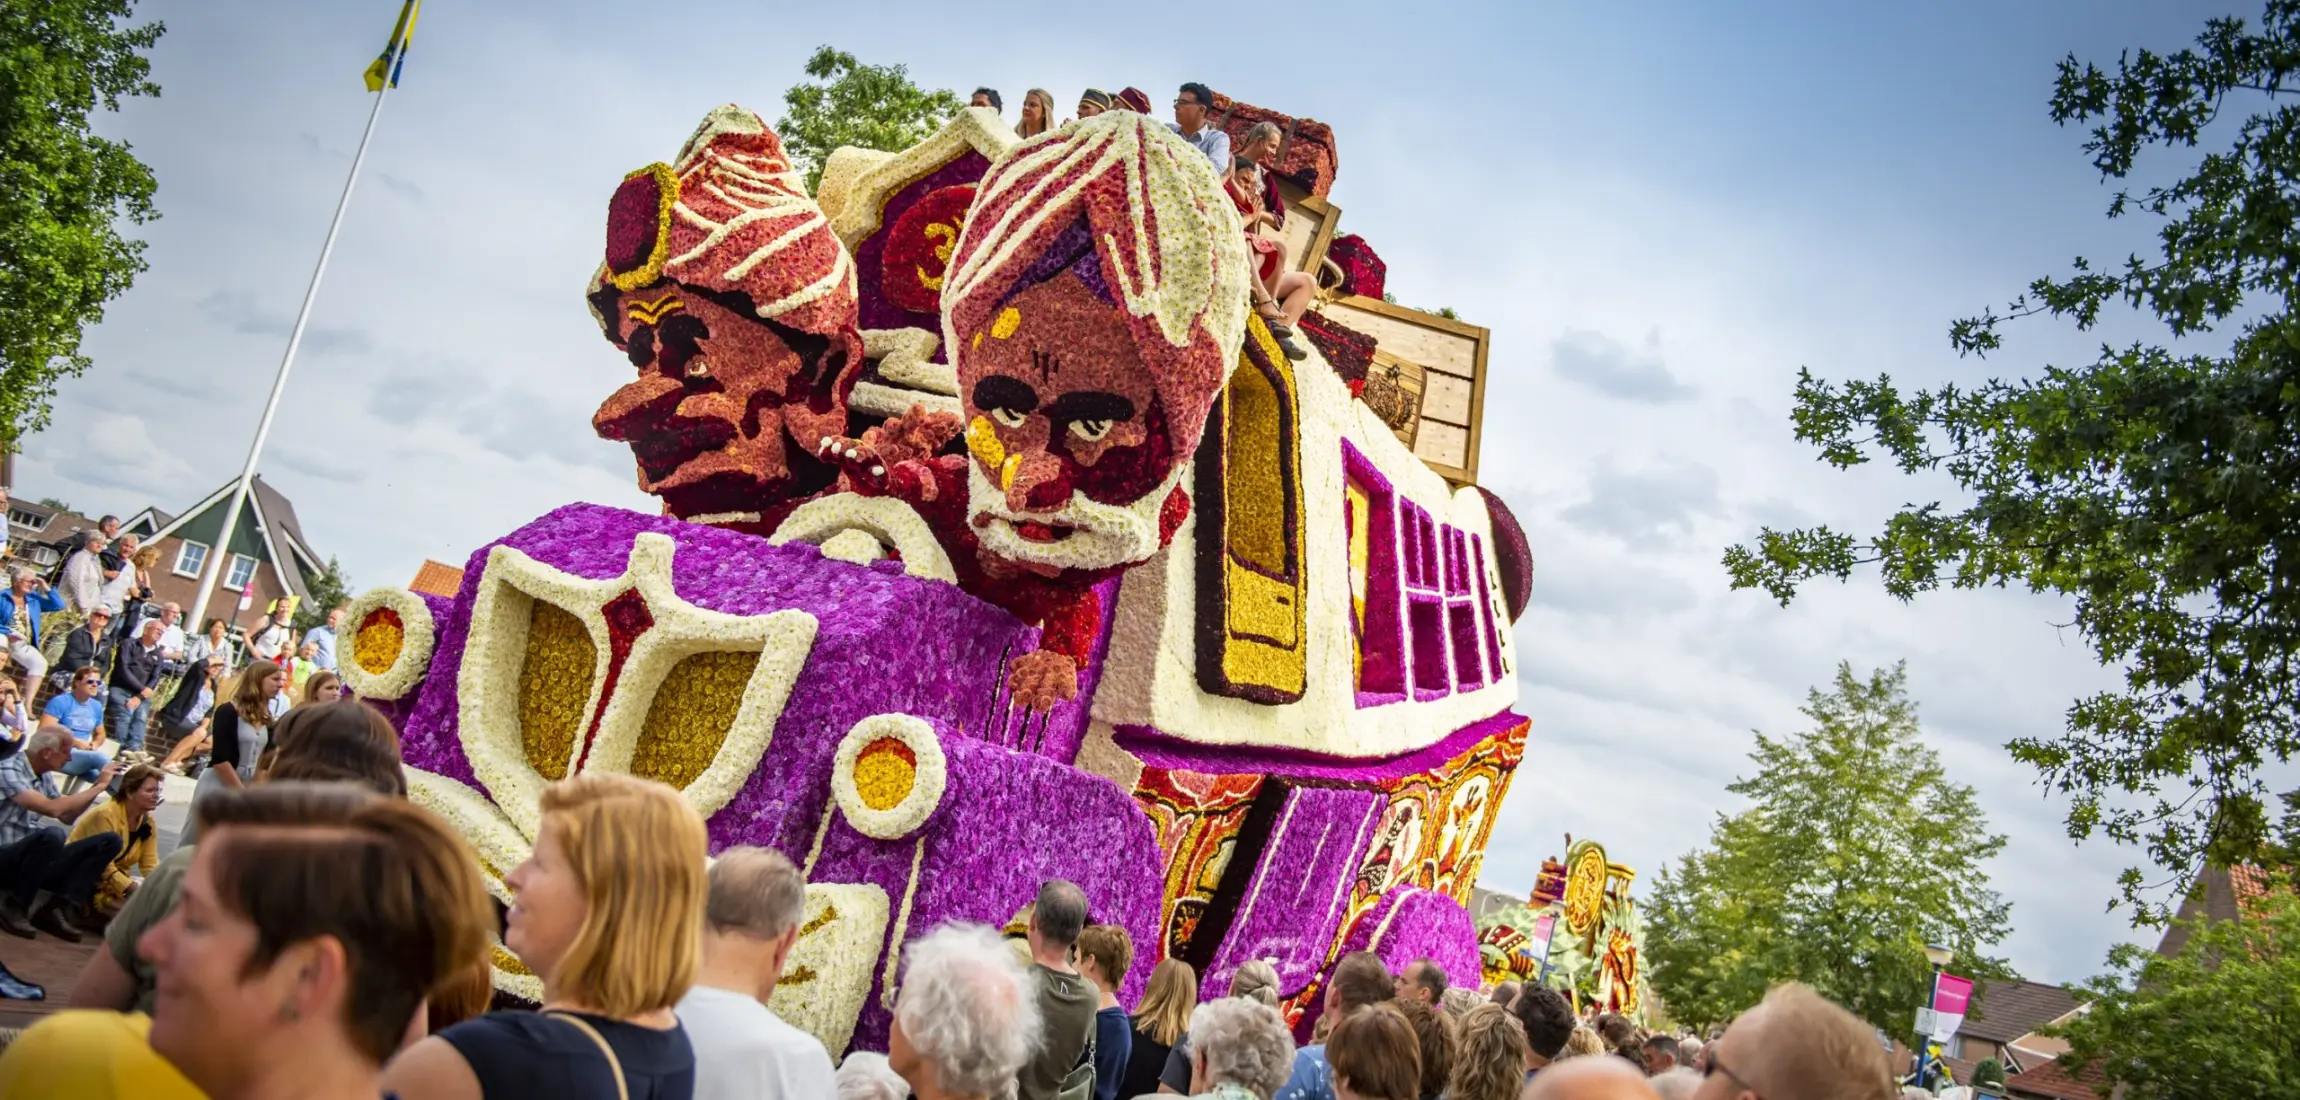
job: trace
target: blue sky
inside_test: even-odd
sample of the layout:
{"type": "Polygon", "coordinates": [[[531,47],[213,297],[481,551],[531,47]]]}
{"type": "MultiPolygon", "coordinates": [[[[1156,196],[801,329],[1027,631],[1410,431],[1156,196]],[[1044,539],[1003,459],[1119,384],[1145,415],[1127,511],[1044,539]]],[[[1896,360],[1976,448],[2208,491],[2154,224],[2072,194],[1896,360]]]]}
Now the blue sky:
{"type": "MultiPolygon", "coordinates": [[[[2058,801],[2000,749],[2010,737],[2057,728],[2070,699],[2108,684],[2055,601],[2014,592],[1947,593],[1904,607],[1863,581],[1816,588],[1789,610],[1726,588],[1718,553],[1762,526],[1825,521],[1867,529],[1899,503],[1941,491],[1882,471],[1829,472],[1791,438],[1787,415],[1796,368],[1925,384],[2033,372],[2149,330],[2117,317],[2097,336],[2029,325],[1988,365],[1953,359],[1945,326],[2085,253],[2112,258],[2146,243],[2146,226],[2103,222],[2107,191],[2045,107],[2055,60],[2185,44],[2215,10],[2168,3],[1318,5],[1317,10],[916,4],[646,6],[435,0],[425,10],[403,86],[391,97],[263,468],[298,505],[308,534],[362,585],[406,582],[424,556],[450,560],[555,505],[578,499],[642,507],[624,450],[591,437],[588,413],[628,371],[588,320],[579,290],[596,262],[604,200],[624,171],[667,156],[709,107],[738,101],[774,118],[807,53],[827,42],[952,89],[1048,87],[1067,106],[1083,86],[1141,86],[1162,104],[1183,79],[1334,126],[1341,161],[1333,201],[1386,259],[1401,302],[1450,307],[1494,332],[1483,474],[1528,525],[1538,562],[1536,606],[1518,626],[1533,742],[1487,863],[1487,885],[1521,891],[1567,832],[1599,839],[1647,876],[1702,839],[1753,743],[1749,730],[1792,731],[1804,693],[1844,658],[1863,669],[1906,658],[1931,740],[2013,843],[1990,867],[2018,929],[2003,949],[2029,977],[2070,982],[2093,973],[2125,922],[2102,909],[2130,852],[2066,840],[2058,801]]],[[[86,342],[97,369],[62,388],[52,430],[28,442],[17,491],[111,511],[182,506],[235,473],[369,105],[357,79],[397,12],[391,0],[326,5],[203,1],[145,3],[169,28],[153,60],[164,94],[104,121],[158,172],[163,219],[149,227],[151,269],[86,342]]]]}

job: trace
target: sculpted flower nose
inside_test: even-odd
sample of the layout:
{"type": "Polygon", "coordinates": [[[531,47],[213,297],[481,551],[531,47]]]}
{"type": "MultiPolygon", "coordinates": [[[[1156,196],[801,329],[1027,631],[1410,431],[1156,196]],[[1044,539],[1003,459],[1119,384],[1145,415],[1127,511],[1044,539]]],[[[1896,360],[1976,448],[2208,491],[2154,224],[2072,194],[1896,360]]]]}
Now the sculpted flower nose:
{"type": "Polygon", "coordinates": [[[1008,461],[1012,473],[1003,478],[1008,507],[1017,512],[1058,508],[1070,495],[1070,482],[1064,473],[1061,460],[1044,451],[1022,457],[1018,464],[1011,456],[1008,461]]]}

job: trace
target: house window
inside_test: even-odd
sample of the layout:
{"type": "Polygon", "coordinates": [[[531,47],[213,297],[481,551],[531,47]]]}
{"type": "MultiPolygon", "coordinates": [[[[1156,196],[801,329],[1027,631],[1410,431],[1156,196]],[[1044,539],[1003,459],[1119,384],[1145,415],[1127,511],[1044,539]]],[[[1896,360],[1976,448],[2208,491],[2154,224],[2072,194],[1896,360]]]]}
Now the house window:
{"type": "Polygon", "coordinates": [[[239,591],[244,590],[252,581],[258,564],[256,559],[235,553],[231,558],[224,585],[228,590],[239,591]]]}
{"type": "Polygon", "coordinates": [[[179,552],[172,568],[174,574],[185,577],[196,578],[200,576],[205,565],[210,548],[206,545],[189,541],[185,541],[180,544],[179,552]]]}

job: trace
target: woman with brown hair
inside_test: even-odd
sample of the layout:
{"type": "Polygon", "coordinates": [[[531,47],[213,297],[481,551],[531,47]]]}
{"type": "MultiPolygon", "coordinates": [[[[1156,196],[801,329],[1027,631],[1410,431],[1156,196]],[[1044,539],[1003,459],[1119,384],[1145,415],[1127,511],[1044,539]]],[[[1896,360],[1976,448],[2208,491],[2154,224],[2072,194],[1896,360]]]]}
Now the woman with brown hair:
{"type": "Polygon", "coordinates": [[[334,671],[322,669],[314,671],[305,681],[295,706],[303,707],[333,703],[341,699],[344,693],[341,677],[334,671]]]}
{"type": "Polygon", "coordinates": [[[668,785],[613,774],[591,774],[553,783],[541,796],[542,825],[533,855],[506,878],[515,898],[506,919],[505,946],[543,981],[542,1012],[493,1012],[418,1042],[393,1061],[383,1077],[385,1091],[428,1100],[491,1100],[535,1096],[564,1100],[690,1100],[694,1085],[694,1055],[673,1009],[696,975],[707,890],[707,837],[702,820],[668,785]]]}
{"type": "Polygon", "coordinates": [[[1156,964],[1134,1015],[1135,1029],[1131,1038],[1130,1052],[1118,1094],[1123,1097],[1137,1097],[1157,1091],[1160,1071],[1165,1066],[1168,1054],[1187,1032],[1198,998],[1197,972],[1187,963],[1170,957],[1156,964]]]}
{"type": "Polygon", "coordinates": [[[1453,1064],[1456,1042],[1453,1022],[1443,1011],[1417,999],[1399,998],[1390,1003],[1405,1019],[1414,1032],[1420,1059],[1420,1075],[1418,1093],[1420,1100],[1437,1100],[1445,1091],[1453,1064]]]}
{"type": "Polygon", "coordinates": [[[1416,1032],[1394,1005],[1385,1004],[1348,1015],[1334,1027],[1327,1046],[1334,1094],[1337,1100],[1418,1100],[1422,1083],[1421,1062],[1416,1032]]]}
{"type": "Polygon", "coordinates": [[[1446,1094],[1449,1100],[1516,1100],[1524,1086],[1527,1044],[1522,1024],[1501,1004],[1487,1004],[1471,1008],[1460,1020],[1452,1070],[1446,1094]]]}
{"type": "Polygon", "coordinates": [[[153,815],[162,802],[163,773],[154,765],[138,764],[126,770],[111,800],[81,815],[68,837],[72,843],[107,831],[122,838],[122,849],[103,873],[90,907],[99,923],[115,914],[137,887],[139,878],[149,875],[159,860],[153,815]]]}
{"type": "Polygon", "coordinates": [[[195,807],[208,790],[238,788],[254,777],[255,765],[268,742],[274,723],[286,709],[285,697],[288,681],[288,670],[269,662],[254,662],[241,672],[230,693],[230,700],[214,711],[210,722],[211,742],[209,765],[202,775],[195,796],[195,807]]]}

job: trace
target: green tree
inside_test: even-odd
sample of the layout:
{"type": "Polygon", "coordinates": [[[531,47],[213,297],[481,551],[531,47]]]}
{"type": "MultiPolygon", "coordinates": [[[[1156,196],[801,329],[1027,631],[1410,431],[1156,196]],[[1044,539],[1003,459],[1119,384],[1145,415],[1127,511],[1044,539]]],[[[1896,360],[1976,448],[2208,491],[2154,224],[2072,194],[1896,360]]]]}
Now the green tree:
{"type": "Polygon", "coordinates": [[[1894,1035],[1907,1030],[1931,979],[1923,948],[1933,942],[1957,950],[1956,973],[1990,977],[2007,971],[1985,952],[2009,931],[2009,908],[1990,887],[1980,865],[2004,846],[2004,837],[1990,834],[1973,789],[1949,781],[1936,753],[1922,741],[1916,708],[1906,695],[1904,667],[1877,671],[1864,680],[1841,663],[1830,691],[1812,690],[1803,709],[1813,728],[1780,739],[1758,733],[1754,773],[1727,787],[1754,802],[1746,811],[1717,817],[1708,843],[1659,873],[1645,909],[1650,982],[1674,1019],[1699,1027],[1727,1022],[1781,981],[1800,980],[1894,1035]]]}
{"type": "Polygon", "coordinates": [[[2002,1064],[1996,1058],[1985,1058],[1974,1066],[1969,1084],[1976,1087],[1988,1086],[2000,1089],[2004,1086],[2006,1077],[2002,1064]]]}
{"type": "Polygon", "coordinates": [[[2177,955],[2168,958],[2138,947],[2122,944],[2109,954],[2112,973],[2090,982],[2091,1008],[2060,1030],[2072,1048],[2060,1061],[2069,1068],[2096,1063],[2129,1100],[2211,1097],[2221,1100],[2265,1100],[2300,1095],[2300,900],[2285,882],[2265,896],[2246,903],[2241,918],[2191,924],[2190,937],[2177,955]]]}
{"type": "Polygon", "coordinates": [[[2157,255],[2099,267],[2079,258],[2068,276],[2040,278],[2006,309],[1954,322],[1949,337],[1960,356],[1999,352],[2010,321],[2043,315],[2089,331],[2107,307],[2152,315],[2181,350],[2146,341],[2103,351],[2085,366],[2045,366],[2038,377],[1904,393],[1890,378],[1832,383],[1801,370],[1793,416],[1797,436],[1840,469],[1887,457],[1906,473],[1948,474],[1967,500],[1905,506],[1866,538],[1821,527],[1763,533],[1724,555],[1735,588],[1762,587],[1786,605],[1803,582],[1875,563],[1889,592],[1905,600],[1930,589],[2016,585],[2073,599],[2075,624],[2102,661],[2124,669],[2124,687],[2075,701],[2062,732],[2018,738],[2007,747],[2070,799],[2068,832],[2139,844],[2170,879],[2153,883],[2136,867],[2121,875],[2121,898],[2155,919],[2200,858],[2224,864],[2255,855],[2269,831],[2260,768],[2300,750],[2300,319],[2292,312],[2300,281],[2300,0],[2271,0],[2257,33],[2239,19],[2211,19],[2194,50],[2126,54],[2111,73],[2070,56],[2060,63],[2049,111],[2059,125],[2092,124],[2083,148],[2115,191],[2107,216],[2144,215],[2157,223],[2157,255]],[[2128,188],[2143,151],[2168,147],[2178,165],[2147,165],[2150,177],[2194,165],[2177,183],[2128,188]],[[2207,138],[2227,144],[2197,160],[2188,151],[2207,138]]]}
{"type": "Polygon", "coordinates": [[[923,90],[909,79],[905,65],[876,66],[860,63],[854,55],[826,46],[819,47],[804,69],[817,82],[796,84],[785,93],[786,115],[775,124],[793,164],[805,171],[807,189],[813,192],[829,153],[844,145],[888,151],[900,151],[928,137],[965,105],[948,89],[923,90]]]}
{"type": "Polygon", "coordinates": [[[160,22],[126,27],[135,0],[0,0],[0,448],[46,426],[57,379],[81,374],[91,363],[79,348],[82,333],[145,267],[142,242],[122,237],[119,222],[141,224],[154,218],[154,177],[125,144],[94,135],[89,116],[99,106],[116,112],[122,97],[159,94],[145,55],[164,31],[160,22]]]}
{"type": "Polygon", "coordinates": [[[328,612],[347,604],[351,598],[350,583],[336,558],[331,556],[322,572],[305,578],[309,598],[299,603],[290,625],[299,632],[324,624],[328,612]]]}

